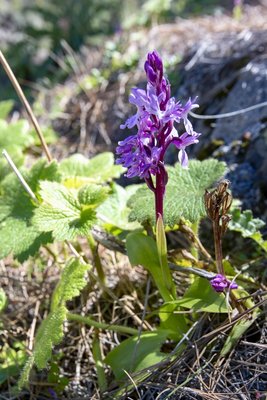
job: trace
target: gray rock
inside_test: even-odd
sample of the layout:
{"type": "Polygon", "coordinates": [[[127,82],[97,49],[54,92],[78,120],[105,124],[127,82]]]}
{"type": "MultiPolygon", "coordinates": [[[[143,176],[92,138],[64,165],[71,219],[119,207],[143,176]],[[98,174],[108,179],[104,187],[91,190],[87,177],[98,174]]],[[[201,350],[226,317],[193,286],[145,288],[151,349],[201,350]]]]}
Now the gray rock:
{"type": "MultiPolygon", "coordinates": [[[[204,115],[224,114],[253,106],[259,103],[267,102],[267,31],[247,31],[238,35],[234,34],[220,34],[209,40],[205,40],[192,49],[185,58],[180,70],[182,86],[179,90],[178,97],[186,98],[198,95],[198,101],[200,105],[199,114],[204,115]]],[[[191,155],[201,158],[213,156],[227,162],[229,169],[228,177],[232,182],[232,190],[234,195],[240,198],[243,203],[243,208],[252,208],[255,214],[261,216],[267,221],[266,203],[267,189],[267,104],[263,107],[259,108],[226,118],[213,118],[205,120],[191,118],[194,125],[195,130],[202,133],[200,143],[196,146],[192,146],[191,155]]]]}

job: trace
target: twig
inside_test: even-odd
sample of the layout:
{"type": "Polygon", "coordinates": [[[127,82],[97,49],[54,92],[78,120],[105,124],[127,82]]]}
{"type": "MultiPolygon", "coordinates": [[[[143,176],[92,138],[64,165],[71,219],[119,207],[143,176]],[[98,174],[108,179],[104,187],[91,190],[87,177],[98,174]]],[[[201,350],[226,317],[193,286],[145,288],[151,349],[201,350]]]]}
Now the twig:
{"type": "Polygon", "coordinates": [[[38,122],[33,113],[32,109],[25,96],[12,70],[2,52],[0,50],[0,61],[12,84],[17,94],[25,108],[30,119],[37,133],[40,140],[48,161],[52,161],[52,157],[47,145],[40,127],[38,122]]]}
{"type": "Polygon", "coordinates": [[[11,168],[18,178],[20,182],[24,188],[30,196],[35,202],[39,202],[38,201],[34,193],[29,186],[16,166],[6,150],[4,150],[3,149],[2,154],[6,159],[11,168]]]}
{"type": "Polygon", "coordinates": [[[245,108],[235,111],[226,113],[210,115],[199,115],[191,111],[189,111],[190,116],[197,119],[206,120],[218,119],[227,118],[242,114],[252,111],[258,108],[266,107],[267,105],[267,101],[264,102],[260,103],[259,103],[255,105],[245,108]]]}
{"type": "Polygon", "coordinates": [[[29,343],[28,348],[31,352],[33,350],[34,336],[37,320],[39,310],[40,306],[40,302],[41,301],[37,300],[34,312],[34,317],[30,328],[29,337],[29,343]]]}

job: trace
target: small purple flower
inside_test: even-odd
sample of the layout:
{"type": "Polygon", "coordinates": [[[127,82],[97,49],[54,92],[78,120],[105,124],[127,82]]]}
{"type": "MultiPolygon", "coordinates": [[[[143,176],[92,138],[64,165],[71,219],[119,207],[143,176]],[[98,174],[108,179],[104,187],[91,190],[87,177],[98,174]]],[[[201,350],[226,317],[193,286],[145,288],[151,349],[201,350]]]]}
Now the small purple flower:
{"type": "Polygon", "coordinates": [[[237,289],[238,287],[238,285],[234,282],[229,281],[225,276],[221,274],[218,274],[210,281],[211,285],[216,292],[222,292],[226,289],[237,289]]]}
{"type": "Polygon", "coordinates": [[[148,81],[146,89],[132,88],[129,98],[129,102],[137,107],[137,113],[127,119],[125,123],[121,125],[121,129],[137,127],[137,133],[119,142],[116,151],[118,157],[116,162],[128,169],[126,176],[130,178],[136,176],[145,179],[150,189],[155,192],[157,209],[157,201],[160,205],[155,215],[163,213],[163,198],[167,181],[167,173],[164,164],[164,157],[168,147],[172,142],[179,150],[178,159],[183,167],[187,167],[188,163],[188,158],[186,152],[186,147],[192,144],[198,143],[199,133],[194,132],[192,125],[188,119],[188,115],[189,111],[198,106],[194,100],[189,99],[184,106],[171,95],[170,84],[163,74],[163,63],[158,53],[155,50],[147,55],[147,59],[144,66],[148,81]],[[182,123],[184,124],[185,132],[180,136],[174,127],[174,123],[182,123]],[[156,188],[151,177],[152,175],[156,176],[156,188]]]}

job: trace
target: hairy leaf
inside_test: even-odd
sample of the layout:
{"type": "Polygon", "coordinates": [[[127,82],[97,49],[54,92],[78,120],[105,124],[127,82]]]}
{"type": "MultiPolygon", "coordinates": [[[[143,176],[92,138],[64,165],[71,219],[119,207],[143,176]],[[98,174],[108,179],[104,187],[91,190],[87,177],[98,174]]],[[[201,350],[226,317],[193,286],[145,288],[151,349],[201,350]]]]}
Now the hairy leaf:
{"type": "Polygon", "coordinates": [[[56,288],[54,293],[51,307],[51,311],[45,320],[41,323],[36,336],[34,348],[32,356],[28,360],[22,372],[18,386],[21,388],[26,385],[29,378],[30,370],[34,364],[40,369],[45,368],[52,355],[52,351],[54,346],[60,343],[63,337],[63,326],[64,322],[67,318],[67,313],[66,302],[72,299],[80,294],[80,291],[86,286],[85,273],[91,267],[88,264],[84,265],[80,263],[77,259],[71,259],[67,264],[63,272],[60,280],[56,288]]]}
{"type": "Polygon", "coordinates": [[[129,199],[136,191],[139,187],[139,185],[131,185],[125,188],[123,188],[115,183],[113,186],[113,192],[103,204],[98,208],[97,213],[98,218],[105,223],[119,228],[123,230],[132,230],[140,228],[140,225],[136,222],[129,222],[129,217],[130,209],[126,206],[129,199]]]}
{"type": "Polygon", "coordinates": [[[232,218],[229,224],[229,230],[236,231],[241,233],[242,237],[247,238],[251,238],[257,243],[267,252],[267,241],[264,240],[259,230],[265,225],[265,222],[258,218],[253,218],[252,210],[246,210],[242,212],[240,208],[236,208],[231,211],[232,218]]]}
{"type": "Polygon", "coordinates": [[[60,165],[60,170],[64,178],[65,185],[69,187],[78,188],[86,184],[93,183],[103,183],[109,181],[114,178],[118,178],[124,170],[121,166],[114,165],[114,157],[112,153],[107,152],[98,155],[93,158],[88,160],[87,158],[80,154],[76,154],[62,161],[60,165]]]}
{"type": "MultiPolygon", "coordinates": [[[[51,234],[38,231],[32,224],[31,221],[34,211],[37,206],[26,191],[22,186],[15,175],[13,174],[5,178],[2,185],[2,195],[0,199],[0,259],[11,253],[21,262],[25,260],[30,256],[34,255],[39,249],[42,244],[46,244],[52,241],[51,234]]],[[[39,183],[41,179],[59,180],[60,176],[57,170],[57,165],[55,161],[49,164],[43,161],[39,161],[27,172],[22,171],[24,178],[37,197],[39,196],[39,183]]]]}
{"type": "MultiPolygon", "coordinates": [[[[204,161],[200,161],[194,160],[190,162],[189,169],[185,169],[178,163],[173,167],[167,167],[169,179],[166,190],[164,202],[164,223],[170,226],[177,224],[182,217],[192,222],[198,221],[201,217],[205,216],[205,209],[203,201],[204,190],[209,188],[219,179],[223,176],[226,171],[225,163],[213,159],[209,159],[204,161]]],[[[131,221],[137,221],[141,223],[148,221],[155,223],[154,196],[152,192],[147,187],[143,186],[140,190],[130,198],[128,205],[132,210],[129,217],[131,221]]]]}
{"type": "Polygon", "coordinates": [[[78,199],[81,205],[89,205],[93,207],[95,207],[102,203],[107,197],[110,190],[110,188],[106,186],[107,187],[94,184],[90,184],[83,187],[79,190],[78,195],[78,199]]]}
{"type": "Polygon", "coordinates": [[[53,311],[59,306],[66,303],[66,301],[70,300],[75,297],[79,295],[80,291],[84,288],[86,284],[85,275],[86,271],[91,267],[87,264],[81,264],[78,259],[73,259],[68,262],[64,269],[59,282],[53,294],[52,304],[51,307],[53,311]]]}
{"type": "Polygon", "coordinates": [[[51,358],[53,346],[60,343],[64,335],[63,330],[63,324],[66,319],[67,311],[66,307],[64,305],[60,305],[53,311],[49,314],[47,318],[43,321],[38,330],[35,341],[34,354],[34,361],[36,365],[39,369],[45,368],[48,361],[51,358]]]}
{"type": "Polygon", "coordinates": [[[33,219],[34,225],[41,231],[49,232],[51,231],[54,238],[58,240],[70,240],[74,238],[78,235],[87,236],[90,232],[91,227],[96,220],[96,213],[94,209],[100,200],[105,198],[107,192],[101,187],[95,188],[95,195],[92,195],[89,189],[82,189],[82,192],[78,192],[67,188],[63,185],[55,182],[49,182],[43,181],[41,184],[41,190],[40,192],[43,202],[35,211],[35,215],[33,219]]]}
{"type": "MultiPolygon", "coordinates": [[[[0,150],[1,154],[5,148],[17,166],[21,166],[24,160],[23,152],[25,149],[33,144],[33,139],[28,133],[29,126],[28,122],[24,120],[20,120],[16,122],[12,123],[8,123],[4,120],[0,119],[0,150]]],[[[0,163],[0,178],[1,180],[7,175],[11,172],[10,168],[5,159],[1,156],[0,163]]]]}

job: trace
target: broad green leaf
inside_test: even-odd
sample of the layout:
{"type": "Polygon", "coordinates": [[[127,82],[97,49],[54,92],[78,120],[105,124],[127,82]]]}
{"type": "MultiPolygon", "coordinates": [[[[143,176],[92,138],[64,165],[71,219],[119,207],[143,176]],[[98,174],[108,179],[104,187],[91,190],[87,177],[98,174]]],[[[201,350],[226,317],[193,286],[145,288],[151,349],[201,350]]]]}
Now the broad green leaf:
{"type": "Polygon", "coordinates": [[[173,340],[177,341],[181,339],[188,329],[188,326],[186,322],[185,316],[180,314],[175,313],[178,308],[176,304],[171,302],[172,303],[166,303],[161,307],[159,311],[160,323],[160,328],[164,330],[170,331],[168,337],[173,340]]]}
{"type": "Polygon", "coordinates": [[[14,101],[12,100],[5,100],[0,102],[0,119],[6,119],[11,111],[14,105],[14,101]]]}
{"type": "MultiPolygon", "coordinates": [[[[39,231],[52,232],[53,237],[58,240],[70,240],[79,235],[84,236],[88,235],[92,226],[96,220],[96,213],[93,206],[95,206],[95,199],[87,197],[87,204],[81,204],[79,200],[79,195],[77,191],[68,189],[64,185],[54,182],[43,181],[41,184],[41,190],[40,192],[43,202],[38,208],[36,208],[34,217],[32,221],[39,231]]],[[[86,198],[81,194],[83,202],[86,198]]]]}
{"type": "Polygon", "coordinates": [[[51,309],[56,310],[61,304],[65,304],[65,302],[79,295],[81,290],[86,286],[85,273],[91,267],[87,264],[81,264],[78,259],[73,259],[68,262],[63,271],[59,282],[53,294],[51,309]]]}
{"type": "Polygon", "coordinates": [[[35,227],[31,226],[29,222],[28,222],[19,218],[10,217],[0,223],[0,239],[1,243],[0,252],[0,258],[3,258],[12,253],[20,262],[27,260],[30,256],[34,256],[41,246],[52,242],[52,237],[50,233],[41,233],[37,231],[35,227]]]}
{"type": "Polygon", "coordinates": [[[159,290],[161,295],[165,301],[170,301],[176,298],[175,291],[175,287],[171,277],[171,274],[169,270],[168,271],[164,270],[165,274],[167,274],[167,281],[164,276],[159,258],[156,242],[150,237],[138,232],[134,232],[127,235],[126,242],[126,246],[129,259],[132,265],[141,265],[150,272],[159,290]],[[171,287],[167,288],[169,283],[171,283],[171,287]]]}
{"type": "MultiPolygon", "coordinates": [[[[39,249],[42,244],[46,244],[52,241],[51,234],[38,231],[32,224],[31,221],[34,211],[37,206],[26,191],[22,186],[14,174],[10,174],[4,180],[2,184],[2,195],[0,199],[0,259],[11,253],[21,262],[25,260],[30,256],[34,255],[39,249]]],[[[39,196],[39,183],[41,179],[59,180],[60,176],[57,170],[57,165],[55,161],[49,164],[41,160],[34,165],[30,171],[22,171],[23,176],[30,187],[37,197],[39,196]]]]}
{"type": "Polygon", "coordinates": [[[193,283],[181,299],[171,302],[171,304],[176,304],[177,306],[195,310],[198,311],[204,311],[214,313],[225,313],[230,312],[225,299],[225,295],[217,293],[213,290],[209,281],[204,278],[196,277],[193,283]]]}
{"type": "MultiPolygon", "coordinates": [[[[190,161],[189,169],[185,169],[178,163],[173,167],[167,168],[169,178],[164,201],[164,220],[165,224],[171,227],[178,223],[181,217],[192,222],[196,222],[202,217],[206,215],[204,206],[203,197],[205,190],[209,188],[226,173],[226,168],[225,163],[213,159],[209,159],[204,161],[198,161],[196,160],[190,161]]],[[[154,195],[145,185],[139,190],[130,198],[128,205],[132,210],[129,217],[130,221],[137,221],[143,224],[148,220],[155,224],[154,195]]]]}
{"type": "Polygon", "coordinates": [[[246,210],[242,212],[240,208],[236,208],[231,210],[232,218],[229,224],[228,228],[233,231],[241,232],[242,237],[246,238],[250,238],[260,245],[267,252],[267,241],[264,240],[259,230],[265,225],[265,222],[258,218],[253,218],[252,210],[246,210]]]}
{"type": "Polygon", "coordinates": [[[115,183],[113,186],[113,192],[108,198],[97,210],[97,214],[98,218],[106,224],[112,225],[117,227],[123,230],[133,230],[137,229],[141,227],[139,223],[135,222],[129,222],[129,218],[130,208],[126,205],[129,199],[136,191],[139,187],[139,185],[131,185],[125,188],[123,188],[115,183]]]}
{"type": "Polygon", "coordinates": [[[129,374],[150,367],[163,359],[167,356],[160,351],[162,345],[168,336],[168,331],[158,331],[156,332],[149,332],[143,333],[140,337],[136,336],[127,339],[108,354],[104,361],[106,364],[110,365],[115,376],[118,381],[128,377],[124,371],[128,372],[129,374]]]}
{"type": "Polygon", "coordinates": [[[80,154],[76,154],[62,161],[60,165],[60,171],[64,178],[64,182],[66,186],[74,188],[78,188],[86,184],[93,183],[103,183],[109,181],[114,178],[118,178],[124,170],[121,166],[114,165],[114,157],[112,153],[106,152],[89,159],[80,154]]]}

